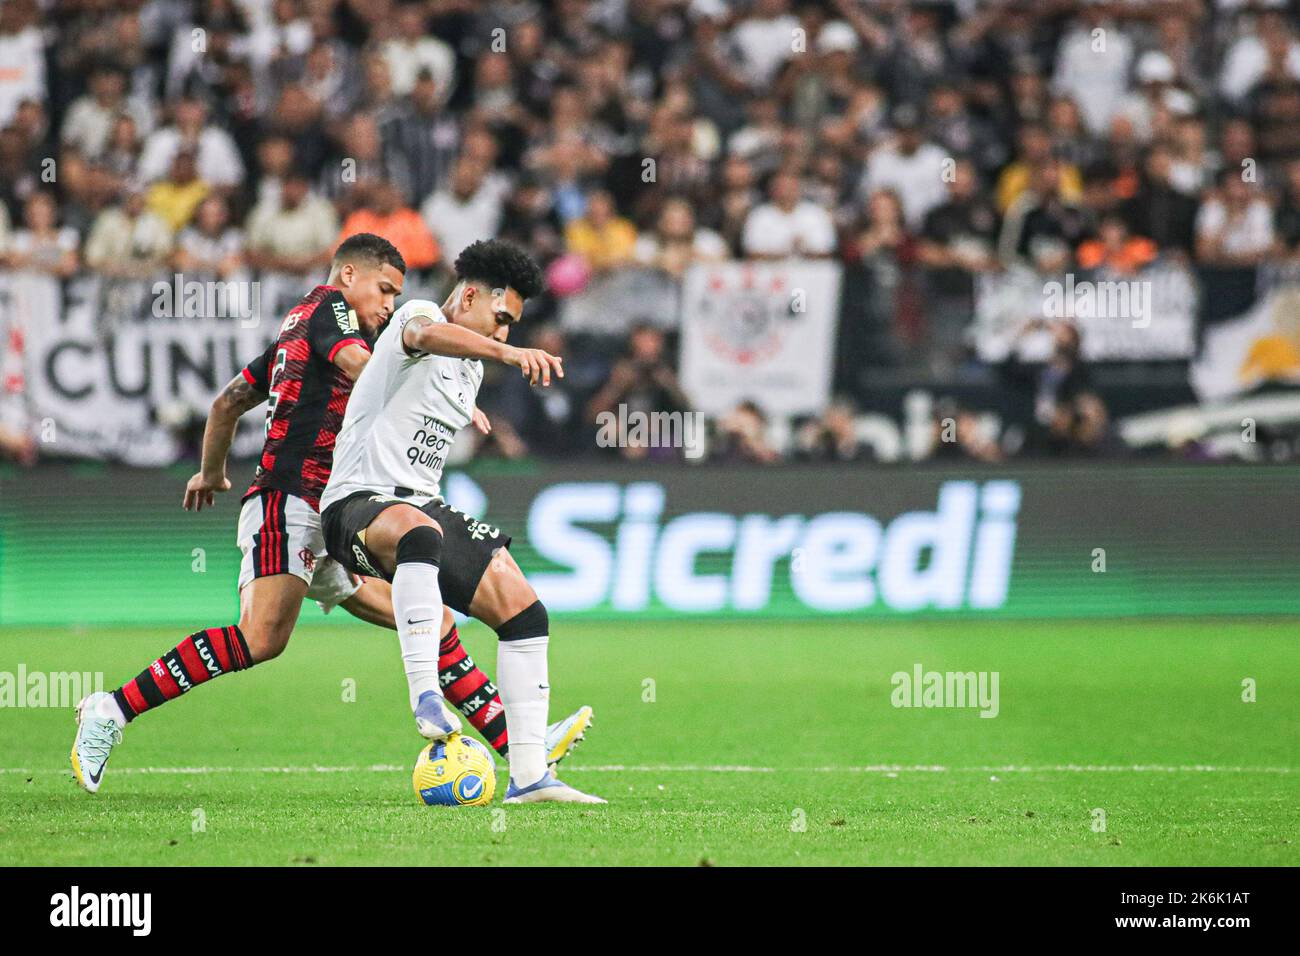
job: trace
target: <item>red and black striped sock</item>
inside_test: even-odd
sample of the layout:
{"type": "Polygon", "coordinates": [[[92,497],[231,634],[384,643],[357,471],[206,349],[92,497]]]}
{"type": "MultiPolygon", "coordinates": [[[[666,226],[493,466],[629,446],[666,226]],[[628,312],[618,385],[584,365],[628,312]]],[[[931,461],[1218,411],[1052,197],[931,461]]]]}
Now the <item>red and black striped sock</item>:
{"type": "Polygon", "coordinates": [[[508,752],[507,728],[504,707],[496,687],[485,673],[478,668],[461,643],[455,625],[442,639],[438,664],[440,683],[447,701],[456,707],[500,755],[506,756],[508,752]]]}
{"type": "Polygon", "coordinates": [[[155,661],[135,678],[112,693],[128,722],[141,714],[185,693],[195,686],[226,673],[247,669],[253,664],[247,644],[238,626],[212,628],[192,634],[171,650],[155,661]]]}

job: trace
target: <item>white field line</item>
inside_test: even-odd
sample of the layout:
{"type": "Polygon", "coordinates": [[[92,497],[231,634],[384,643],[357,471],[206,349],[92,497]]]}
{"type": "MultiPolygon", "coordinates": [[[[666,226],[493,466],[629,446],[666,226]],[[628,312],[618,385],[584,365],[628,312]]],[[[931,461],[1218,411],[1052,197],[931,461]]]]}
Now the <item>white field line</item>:
{"type": "MultiPolygon", "coordinates": [[[[1293,767],[1140,764],[1132,765],[999,765],[955,767],[939,765],[895,765],[831,766],[782,768],[740,765],[673,764],[649,764],[633,765],[611,764],[587,766],[570,765],[567,770],[582,772],[635,773],[779,773],[847,773],[896,775],[900,773],[1148,773],[1172,774],[1203,773],[1291,774],[1298,769],[1293,767]]],[[[114,767],[113,774],[201,775],[210,774],[251,774],[382,773],[410,772],[406,765],[375,764],[343,766],[298,766],[228,767],[214,766],[171,767],[114,767]]],[[[69,769],[0,767],[0,775],[68,774],[69,769]]]]}

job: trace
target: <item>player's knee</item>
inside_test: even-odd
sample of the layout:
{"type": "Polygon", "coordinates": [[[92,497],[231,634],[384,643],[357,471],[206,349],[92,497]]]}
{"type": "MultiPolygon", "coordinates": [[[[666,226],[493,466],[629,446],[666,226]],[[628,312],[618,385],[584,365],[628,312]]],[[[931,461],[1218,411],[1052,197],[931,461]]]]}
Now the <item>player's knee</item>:
{"type": "Polygon", "coordinates": [[[515,641],[549,635],[549,616],[544,604],[539,600],[535,600],[532,604],[498,626],[496,632],[500,641],[515,641]]]}
{"type": "Polygon", "coordinates": [[[405,532],[398,540],[395,557],[395,564],[420,563],[432,565],[436,567],[440,565],[443,542],[443,535],[436,524],[420,524],[405,532]]]}
{"type": "Polygon", "coordinates": [[[241,627],[253,663],[261,663],[278,657],[286,648],[292,629],[292,623],[274,621],[276,622],[259,622],[241,627]]]}

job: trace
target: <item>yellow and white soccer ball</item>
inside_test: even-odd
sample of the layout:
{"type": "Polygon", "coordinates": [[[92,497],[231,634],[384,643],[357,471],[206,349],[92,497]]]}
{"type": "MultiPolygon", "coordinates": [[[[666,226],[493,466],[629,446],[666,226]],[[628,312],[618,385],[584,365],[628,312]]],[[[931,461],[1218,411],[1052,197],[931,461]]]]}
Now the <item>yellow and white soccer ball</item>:
{"type": "Polygon", "coordinates": [[[426,805],[475,806],[490,804],[495,792],[496,780],[494,760],[488,748],[473,738],[455,732],[444,741],[431,742],[419,755],[413,773],[413,785],[416,792],[426,805]]]}

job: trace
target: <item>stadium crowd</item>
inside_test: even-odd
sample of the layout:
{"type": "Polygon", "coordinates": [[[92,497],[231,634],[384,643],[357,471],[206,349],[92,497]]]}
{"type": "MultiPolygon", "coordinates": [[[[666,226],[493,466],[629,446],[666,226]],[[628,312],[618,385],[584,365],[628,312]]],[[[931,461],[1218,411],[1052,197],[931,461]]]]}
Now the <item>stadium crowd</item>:
{"type": "MultiPolygon", "coordinates": [[[[854,459],[872,454],[855,425],[861,366],[917,369],[943,383],[971,361],[969,329],[977,280],[1017,265],[1135,272],[1157,261],[1233,276],[1300,262],[1300,43],[1296,3],[1285,0],[808,0],[111,0],[4,0],[0,12],[0,256],[4,269],[141,279],[181,272],[227,279],[274,272],[317,283],[338,240],[358,231],[382,232],[402,250],[418,288],[442,289],[458,251],[480,236],[511,237],[540,258],[556,289],[572,294],[625,269],[650,269],[678,282],[692,262],[797,256],[833,258],[862,272],[862,305],[841,322],[836,403],[817,421],[791,423],[786,440],[773,442],[761,401],[714,422],[716,454],[756,462],[792,457],[854,459]]],[[[565,329],[556,293],[530,305],[527,341],[572,357],[563,387],[538,394],[503,376],[489,381],[482,402],[498,421],[491,449],[506,456],[565,455],[594,447],[595,415],[622,402],[643,409],[690,410],[675,370],[672,328],[641,321],[604,336],[565,329]]],[[[1107,447],[1107,407],[1090,387],[1075,328],[1058,321],[1048,363],[998,372],[1028,399],[1023,447],[1061,453],[1107,447]]],[[[1009,453],[972,412],[940,402],[934,420],[958,425],[935,448],[985,460],[1009,453]]]]}

